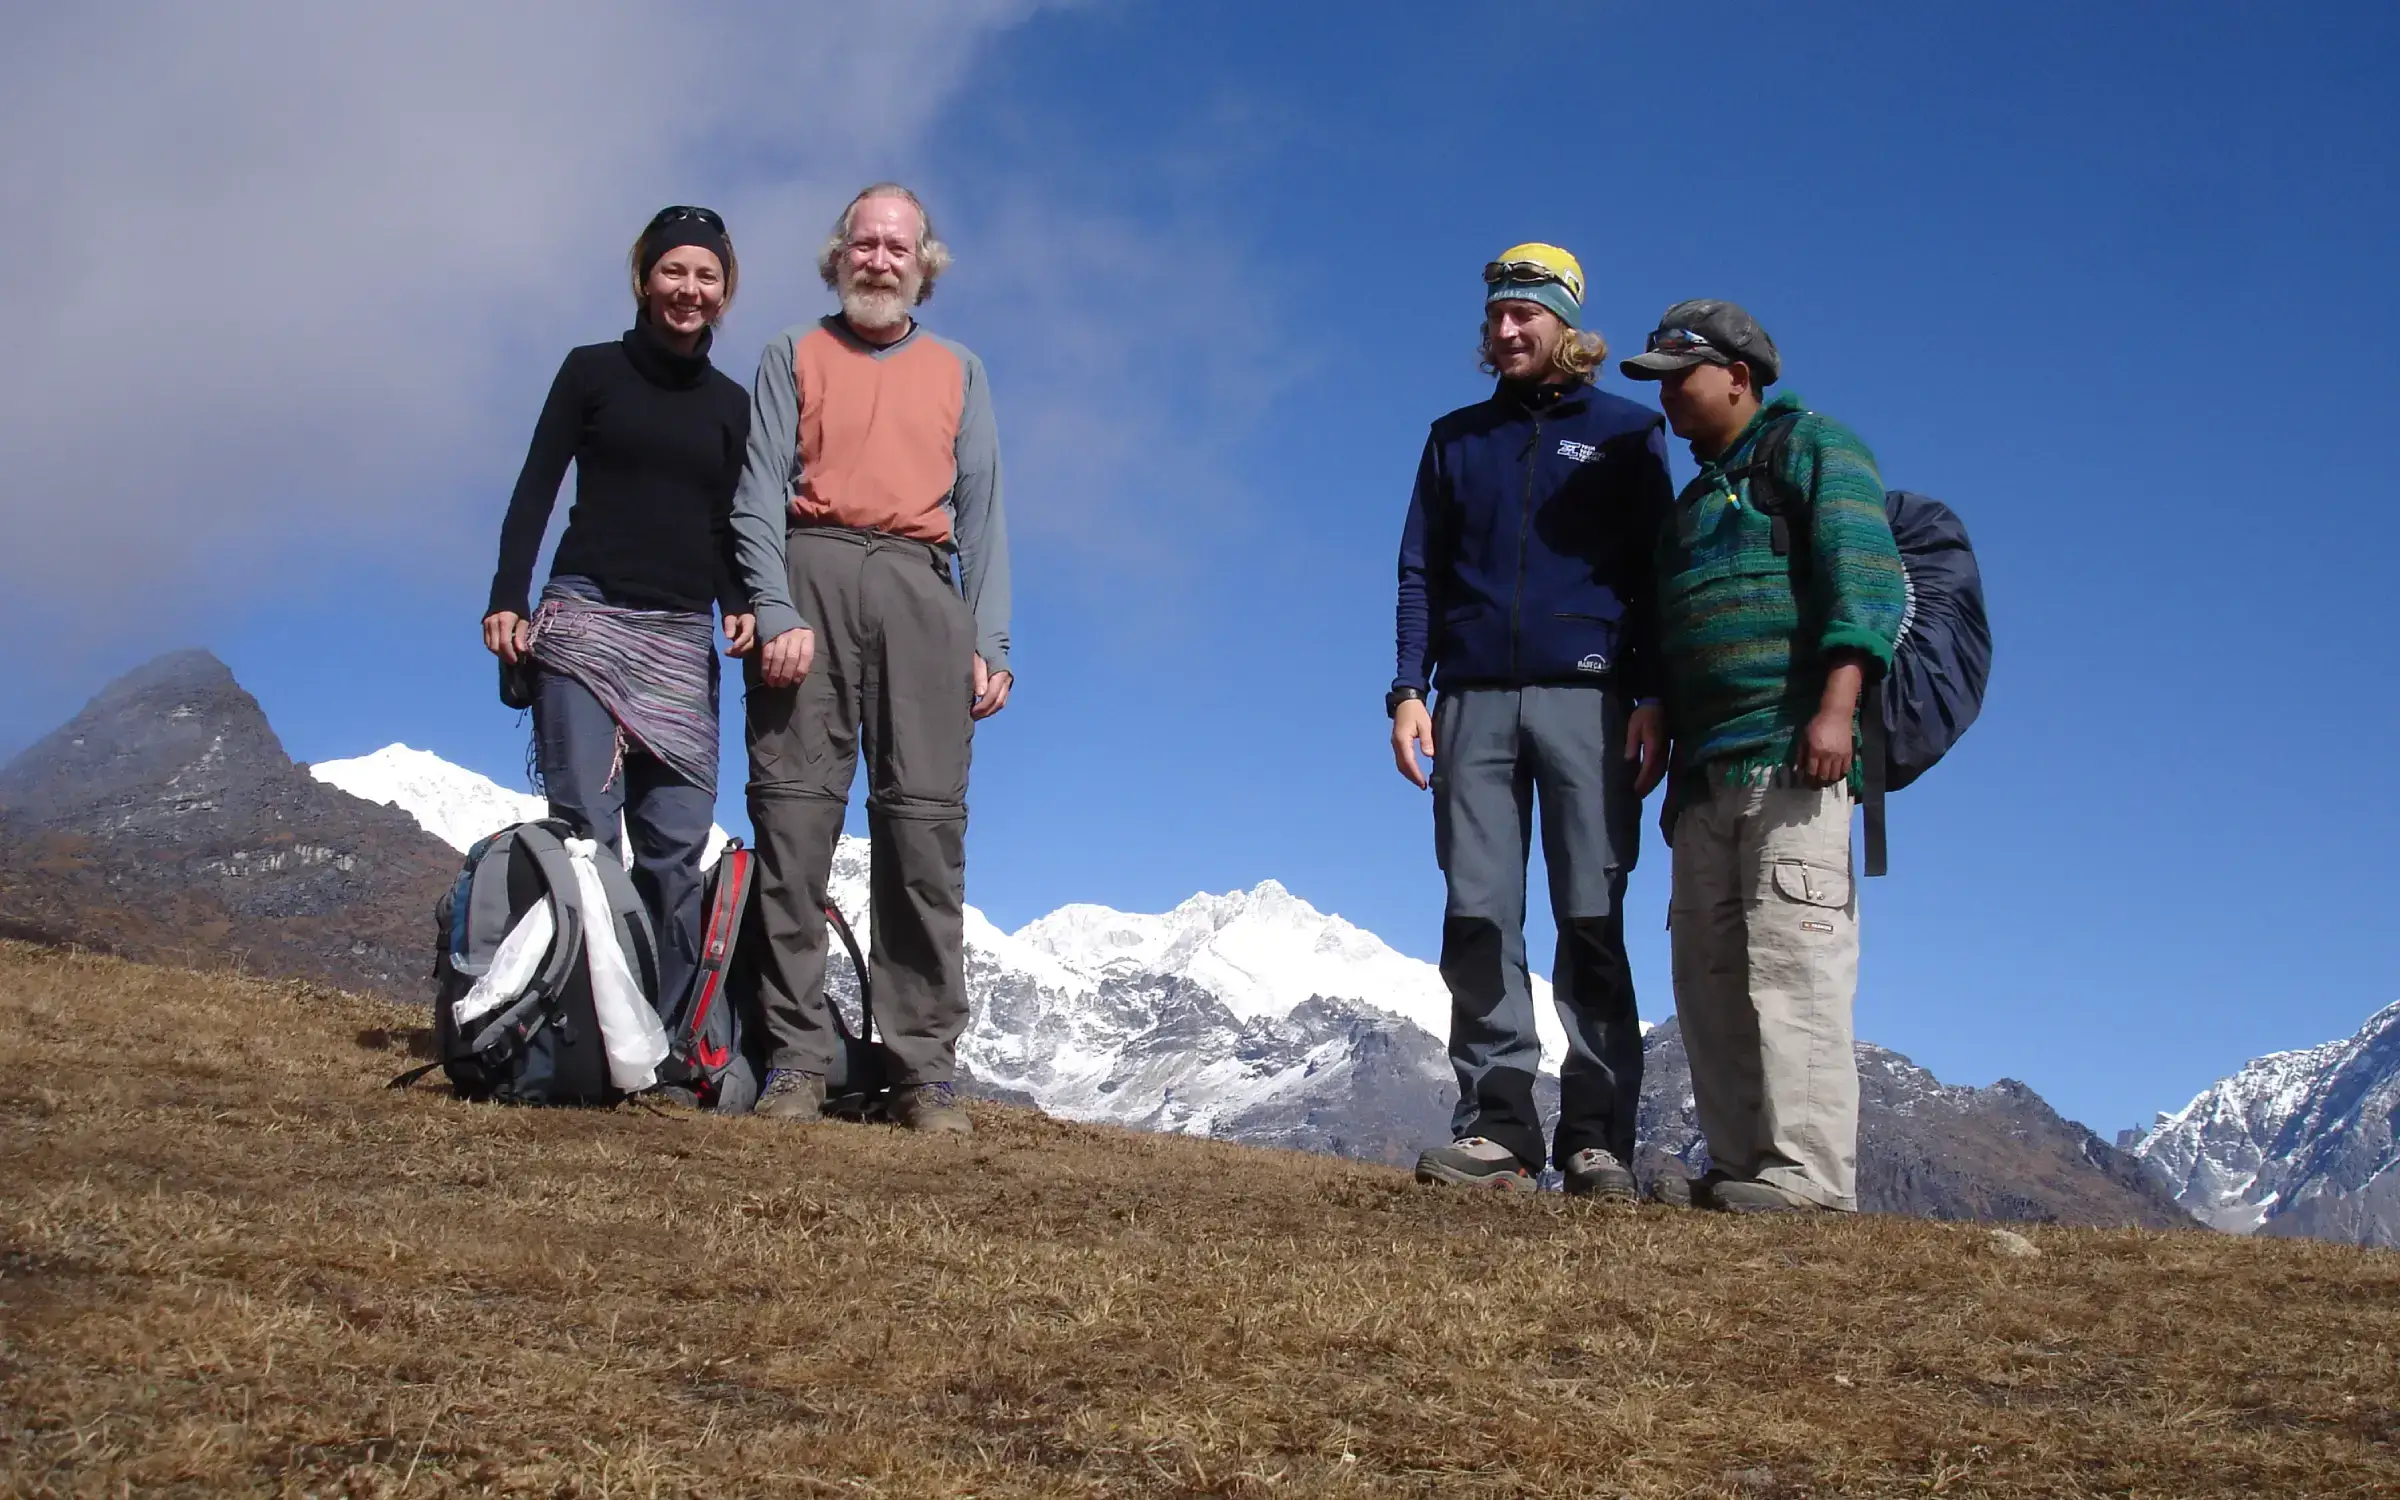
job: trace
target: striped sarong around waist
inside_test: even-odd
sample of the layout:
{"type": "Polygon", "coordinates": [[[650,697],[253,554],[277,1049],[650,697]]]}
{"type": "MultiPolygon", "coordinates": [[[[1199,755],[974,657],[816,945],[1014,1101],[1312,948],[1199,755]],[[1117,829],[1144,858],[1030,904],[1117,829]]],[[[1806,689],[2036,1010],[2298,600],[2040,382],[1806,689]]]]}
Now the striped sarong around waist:
{"type": "Polygon", "coordinates": [[[608,603],[587,579],[553,579],[546,587],[534,620],[532,655],[538,666],[578,680],[608,710],[626,740],[660,760],[682,779],[713,794],[717,779],[719,744],[712,617],[708,613],[637,608],[608,603]]]}

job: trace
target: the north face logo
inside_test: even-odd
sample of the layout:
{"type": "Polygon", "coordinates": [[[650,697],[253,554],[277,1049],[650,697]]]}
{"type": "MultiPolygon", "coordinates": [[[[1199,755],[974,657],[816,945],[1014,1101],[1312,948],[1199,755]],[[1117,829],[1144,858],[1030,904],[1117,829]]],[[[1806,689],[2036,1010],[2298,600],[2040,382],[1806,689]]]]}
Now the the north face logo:
{"type": "Polygon", "coordinates": [[[1576,664],[1576,669],[1581,672],[1603,674],[1609,671],[1610,665],[1606,657],[1598,653],[1584,655],[1576,664]]]}
{"type": "Polygon", "coordinates": [[[1589,462],[1597,456],[1597,449],[1595,445],[1569,440],[1561,440],[1557,450],[1558,455],[1580,463],[1589,462]]]}

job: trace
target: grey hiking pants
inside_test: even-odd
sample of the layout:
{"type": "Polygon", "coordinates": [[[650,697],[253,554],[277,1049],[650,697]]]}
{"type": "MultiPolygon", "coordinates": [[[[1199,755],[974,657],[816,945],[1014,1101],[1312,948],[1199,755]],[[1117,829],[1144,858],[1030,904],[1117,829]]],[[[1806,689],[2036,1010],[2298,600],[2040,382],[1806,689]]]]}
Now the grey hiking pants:
{"type": "Polygon", "coordinates": [[[1533,1094],[1540,1053],[1524,940],[1528,855],[1536,793],[1557,940],[1553,993],[1569,1046],[1561,1072],[1561,1110],[1551,1155],[1558,1164],[1587,1147],[1603,1147],[1631,1164],[1642,1067],[1642,1048],[1634,987],[1624,945],[1622,898],[1638,853],[1640,805],[1633,792],[1633,769],[1622,755],[1628,707],[1621,693],[1597,684],[1469,689],[1443,693],[1435,707],[1434,813],[1437,854],[1448,884],[1440,968],[1452,996],[1450,1055],[1459,1086],[1452,1136],[1480,1135],[1507,1147],[1532,1169],[1546,1158],[1533,1094]]]}
{"type": "Polygon", "coordinates": [[[700,867],[712,826],[715,789],[694,786],[636,744],[626,743],[620,760],[617,725],[607,708],[575,677],[544,669],[539,676],[533,710],[538,761],[552,813],[621,858],[620,826],[631,839],[631,879],[651,918],[658,943],[659,991],[652,1001],[664,1016],[679,1005],[697,966],[704,911],[705,882],[700,867]]]}
{"type": "Polygon", "coordinates": [[[796,688],[766,689],[751,658],[745,701],[751,771],[747,797],[756,839],[765,937],[760,980],[773,1067],[825,1075],[833,1062],[836,1037],[824,990],[827,933],[821,907],[861,751],[868,764],[867,809],[872,857],[869,965],[877,1023],[898,1085],[949,1082],[954,1078],[956,1044],[968,1021],[963,954],[965,796],[970,758],[974,627],[968,607],[950,581],[946,555],[922,541],[828,527],[799,527],[788,536],[788,571],[794,602],[816,633],[815,665],[796,688]]]}
{"type": "Polygon", "coordinates": [[[1715,1167],[1737,1177],[1766,1181],[1828,1208],[1855,1209],[1859,1084],[1853,1047],[1853,1013],[1859,954],[1858,913],[1850,853],[1852,800],[1847,786],[1717,785],[1679,811],[1674,827],[1670,919],[1676,1004],[1693,1084],[1695,1112],[1715,1167]]]}

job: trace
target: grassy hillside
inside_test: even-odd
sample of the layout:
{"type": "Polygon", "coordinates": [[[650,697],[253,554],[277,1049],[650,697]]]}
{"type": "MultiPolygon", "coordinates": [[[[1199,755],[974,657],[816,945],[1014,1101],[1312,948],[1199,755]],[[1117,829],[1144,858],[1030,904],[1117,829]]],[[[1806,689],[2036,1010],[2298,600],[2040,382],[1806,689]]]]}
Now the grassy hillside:
{"type": "Polygon", "coordinates": [[[1986,1228],[1886,1219],[1752,1221],[1416,1189],[1401,1172],[1324,1158],[1074,1126],[981,1104],[972,1141],[919,1141],[876,1126],[794,1127],[639,1109],[595,1115],[461,1106],[439,1091],[381,1093],[422,1013],[327,992],[0,945],[0,1472],[10,1493],[1214,1495],[2390,1494],[2400,1489],[2400,1255],[2321,1244],[2133,1231],[2031,1231],[2038,1258],[2007,1256],[1986,1228]]]}

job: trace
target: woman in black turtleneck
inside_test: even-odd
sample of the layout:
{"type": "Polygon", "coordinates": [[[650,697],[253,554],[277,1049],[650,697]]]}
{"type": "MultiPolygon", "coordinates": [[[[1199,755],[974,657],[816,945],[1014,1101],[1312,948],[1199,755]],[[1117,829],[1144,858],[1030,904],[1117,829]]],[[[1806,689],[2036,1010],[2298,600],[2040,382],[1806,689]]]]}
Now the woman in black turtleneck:
{"type": "Polygon", "coordinates": [[[703,911],[702,859],[711,827],[716,788],[717,668],[710,610],[721,609],[728,654],[743,655],[753,647],[753,618],[732,581],[729,515],[748,434],[748,395],[707,360],[714,328],[734,294],[739,268],[722,221],[709,210],[680,207],[660,211],[635,243],[630,260],[637,318],[620,340],[572,349],[553,383],[507,512],[483,630],[485,645],[505,662],[533,665],[536,763],[553,814],[616,853],[621,816],[633,844],[633,878],[651,911],[660,943],[658,1007],[672,1015],[696,968],[703,911]],[[576,467],[576,497],[538,610],[528,600],[530,577],[568,463],[576,467]]]}

